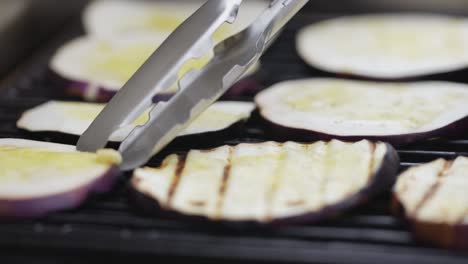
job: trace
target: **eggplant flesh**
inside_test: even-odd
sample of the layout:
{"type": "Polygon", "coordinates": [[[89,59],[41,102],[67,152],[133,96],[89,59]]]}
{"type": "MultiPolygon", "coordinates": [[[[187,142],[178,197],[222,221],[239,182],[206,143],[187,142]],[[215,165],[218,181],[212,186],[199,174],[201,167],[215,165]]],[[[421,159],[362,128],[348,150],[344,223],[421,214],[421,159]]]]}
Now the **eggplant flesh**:
{"type": "Polygon", "coordinates": [[[448,161],[443,159],[439,159],[432,162],[411,168],[404,172],[400,175],[394,188],[394,207],[397,213],[404,217],[410,225],[416,237],[423,241],[430,242],[436,245],[463,250],[468,252],[468,196],[467,192],[468,188],[468,158],[464,157],[459,157],[452,161],[448,161]]]}
{"type": "Polygon", "coordinates": [[[119,174],[118,166],[121,161],[120,154],[112,149],[101,150],[96,153],[84,153],[76,151],[74,146],[19,139],[0,139],[0,218],[29,218],[40,217],[54,211],[74,208],[81,204],[90,194],[105,192],[109,190],[119,174]]]}
{"type": "Polygon", "coordinates": [[[369,139],[386,141],[395,145],[407,144],[419,140],[445,136],[452,137],[463,133],[468,125],[467,117],[468,113],[468,85],[464,84],[438,81],[399,83],[385,83],[326,78],[317,78],[283,82],[261,92],[255,98],[260,113],[266,124],[271,126],[270,133],[279,137],[301,140],[327,139],[334,138],[349,140],[369,139]]]}
{"type": "MultiPolygon", "coordinates": [[[[49,66],[53,73],[61,79],[65,89],[65,93],[81,97],[89,101],[109,99],[115,94],[157,48],[163,42],[164,38],[143,33],[129,37],[96,38],[89,36],[85,36],[79,37],[65,44],[57,50],[51,61],[49,66]]],[[[175,91],[167,91],[164,93],[172,93],[175,91]]]]}
{"type": "Polygon", "coordinates": [[[325,71],[339,74],[359,76],[372,79],[406,79],[424,76],[436,75],[460,70],[468,67],[468,20],[450,16],[423,14],[380,14],[378,15],[366,15],[336,18],[313,24],[301,30],[297,37],[297,49],[301,57],[312,66],[325,71]],[[348,36],[353,36],[351,42],[348,36]]]}
{"type": "MultiPolygon", "coordinates": [[[[81,135],[89,126],[105,106],[105,104],[78,102],[50,101],[26,111],[17,122],[17,127],[32,132],[59,132],[74,135],[81,135]]],[[[185,136],[201,134],[212,132],[218,132],[229,128],[233,125],[249,118],[251,113],[256,106],[252,103],[246,102],[222,101],[213,104],[187,127],[179,136],[185,136]]],[[[110,140],[116,142],[120,142],[138,125],[142,125],[146,123],[148,119],[148,113],[145,113],[135,120],[132,124],[122,127],[111,135],[110,140]]]]}
{"type": "Polygon", "coordinates": [[[342,212],[364,201],[371,196],[393,184],[398,166],[398,157],[395,151],[390,145],[379,142],[362,141],[355,143],[347,143],[335,140],[330,142],[319,142],[311,144],[265,142],[257,144],[242,144],[235,146],[224,146],[210,150],[192,150],[185,156],[170,155],[164,160],[159,168],[142,168],[135,170],[131,183],[134,191],[146,199],[138,199],[142,208],[159,208],[156,213],[169,212],[178,215],[223,222],[252,222],[260,224],[274,224],[299,222],[315,222],[342,212]]]}
{"type": "MultiPolygon", "coordinates": [[[[168,1],[154,1],[150,2],[146,1],[118,0],[100,0],[98,1],[93,1],[88,5],[83,14],[83,21],[85,28],[87,34],[103,37],[132,34],[144,32],[166,37],[172,32],[186,19],[194,12],[203,5],[204,1],[184,1],[180,2],[168,1]]],[[[260,0],[249,0],[242,4],[239,9],[234,23],[225,23],[214,33],[213,37],[216,43],[242,30],[248,26],[268,7],[268,2],[260,0]]]]}
{"type": "MultiPolygon", "coordinates": [[[[57,50],[50,63],[50,67],[56,78],[61,80],[61,84],[65,89],[65,93],[74,96],[81,97],[88,101],[108,101],[131,77],[153,52],[157,49],[164,39],[150,34],[141,33],[136,35],[105,38],[98,38],[90,36],[84,36],[74,39],[57,50]]],[[[201,69],[209,60],[211,56],[207,55],[198,59],[189,60],[180,68],[179,78],[192,69],[201,69]]],[[[156,99],[163,100],[170,98],[177,90],[176,84],[156,95],[156,99]]],[[[244,77],[254,74],[259,68],[260,63],[256,63],[246,73],[244,77]]],[[[235,84],[232,89],[237,88],[235,84]]]]}

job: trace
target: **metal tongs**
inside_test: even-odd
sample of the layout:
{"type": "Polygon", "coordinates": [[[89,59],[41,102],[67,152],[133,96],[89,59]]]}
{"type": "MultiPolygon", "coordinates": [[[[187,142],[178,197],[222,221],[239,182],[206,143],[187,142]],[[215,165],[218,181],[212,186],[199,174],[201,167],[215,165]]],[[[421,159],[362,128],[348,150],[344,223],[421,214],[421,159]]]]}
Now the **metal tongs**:
{"type": "Polygon", "coordinates": [[[122,170],[134,169],[146,163],[152,155],[160,151],[209,106],[214,102],[246,72],[260,57],[284,25],[306,4],[309,0],[273,0],[269,6],[248,28],[218,44],[213,48],[212,35],[224,22],[233,23],[243,0],[209,0],[174,31],[112,99],[80,138],[77,145],[77,150],[94,152],[105,146],[113,132],[122,127],[129,124],[150,108],[149,119],[146,124],[136,127],[121,144],[119,150],[123,156],[122,170]],[[210,52],[214,54],[211,59],[201,70],[191,70],[178,81],[179,91],[167,101],[154,104],[152,98],[175,84],[182,66],[190,60],[205,56],[210,52]]]}

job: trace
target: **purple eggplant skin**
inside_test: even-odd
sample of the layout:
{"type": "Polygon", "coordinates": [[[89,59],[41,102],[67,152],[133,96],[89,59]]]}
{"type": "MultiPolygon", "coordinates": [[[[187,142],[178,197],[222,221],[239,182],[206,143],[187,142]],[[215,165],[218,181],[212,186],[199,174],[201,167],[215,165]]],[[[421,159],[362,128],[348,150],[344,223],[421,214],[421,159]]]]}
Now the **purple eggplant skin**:
{"type": "MultiPolygon", "coordinates": [[[[103,103],[108,103],[117,92],[118,91],[102,86],[96,86],[89,82],[84,80],[74,80],[68,79],[64,77],[50,69],[48,73],[49,77],[48,77],[55,85],[57,89],[57,94],[59,94],[66,98],[70,98],[78,100],[83,100],[92,102],[103,103]],[[95,94],[91,97],[86,96],[90,89],[96,90],[95,94]]],[[[156,102],[161,101],[166,101],[170,99],[173,94],[161,94],[156,96],[153,100],[156,102]]]]}
{"type": "MultiPolygon", "coordinates": [[[[118,92],[114,90],[105,89],[107,87],[100,86],[93,88],[92,84],[84,81],[70,81],[66,86],[66,95],[79,98],[85,99],[89,101],[105,103],[111,100],[113,96],[118,92]],[[95,98],[86,98],[86,94],[89,89],[98,89],[98,91],[94,97],[95,98]]],[[[154,102],[165,101],[169,100],[174,94],[157,94],[153,99],[154,102]]]]}
{"type": "Polygon", "coordinates": [[[0,201],[0,220],[21,219],[33,219],[43,217],[52,212],[70,209],[73,209],[79,206],[90,196],[94,194],[102,194],[110,191],[117,179],[121,174],[120,170],[116,167],[112,167],[102,176],[94,181],[87,184],[65,192],[48,196],[27,198],[18,200],[14,199],[12,200],[1,198],[0,201]]]}
{"type": "Polygon", "coordinates": [[[328,141],[332,139],[355,142],[365,139],[372,141],[380,141],[387,142],[396,147],[403,146],[416,142],[440,137],[453,139],[463,137],[468,129],[468,116],[465,117],[443,127],[433,130],[425,132],[414,133],[394,135],[387,135],[379,136],[371,135],[349,136],[343,136],[335,135],[299,128],[287,127],[273,122],[262,116],[260,108],[261,123],[268,136],[275,140],[280,141],[296,140],[297,141],[305,141],[303,142],[321,140],[328,141]]]}
{"type": "Polygon", "coordinates": [[[186,135],[177,137],[165,148],[170,149],[184,149],[191,148],[189,149],[200,148],[214,148],[226,141],[234,139],[241,135],[245,128],[245,124],[247,123],[248,119],[240,120],[221,130],[206,132],[203,133],[186,135]]]}
{"type": "Polygon", "coordinates": [[[48,77],[54,85],[55,89],[54,94],[60,95],[61,97],[79,100],[83,100],[94,102],[99,102],[103,103],[107,102],[112,98],[115,93],[115,91],[107,89],[106,87],[98,86],[97,87],[93,86],[88,82],[83,80],[74,80],[68,79],[56,72],[49,68],[48,73],[48,77]],[[92,99],[85,96],[90,89],[96,89],[96,92],[92,99]]]}
{"type": "Polygon", "coordinates": [[[336,204],[327,206],[317,211],[302,214],[295,216],[271,219],[267,222],[249,221],[235,221],[223,219],[212,219],[202,216],[187,215],[161,206],[158,201],[152,198],[151,195],[138,191],[135,187],[135,177],[130,182],[128,197],[131,203],[141,212],[148,215],[165,217],[175,219],[185,219],[189,221],[199,222],[203,223],[212,222],[232,228],[265,228],[277,226],[284,226],[294,224],[311,224],[336,217],[350,209],[366,203],[373,197],[382,192],[390,190],[396,180],[399,167],[400,160],[397,152],[391,145],[386,143],[387,148],[387,152],[383,159],[380,167],[373,176],[371,180],[366,187],[342,201],[336,204]]]}
{"type": "Polygon", "coordinates": [[[442,81],[461,82],[466,82],[466,77],[468,73],[468,65],[455,70],[445,71],[441,71],[438,73],[420,74],[412,76],[401,77],[393,78],[385,78],[373,77],[355,73],[351,71],[346,71],[334,72],[323,70],[313,66],[303,60],[303,65],[309,68],[309,75],[320,77],[326,77],[347,79],[356,80],[382,82],[412,82],[434,80],[442,81]]]}
{"type": "MultiPolygon", "coordinates": [[[[100,86],[97,88],[92,88],[92,84],[82,81],[70,81],[66,86],[66,95],[79,98],[84,98],[91,101],[98,102],[108,102],[115,95],[117,91],[107,89],[104,87],[100,86]],[[89,89],[98,89],[95,98],[91,99],[85,98],[85,95],[89,89]]],[[[254,93],[259,85],[255,80],[249,79],[244,79],[237,83],[226,92],[223,96],[223,98],[227,99],[254,93]]],[[[159,94],[153,97],[153,102],[168,101],[174,94],[169,93],[167,94],[159,94]]]]}
{"type": "MultiPolygon", "coordinates": [[[[182,149],[205,148],[213,148],[226,141],[234,139],[241,135],[244,130],[247,119],[241,120],[221,130],[206,132],[205,133],[193,134],[176,137],[165,149],[182,149]]],[[[29,138],[41,141],[42,140],[52,138],[54,142],[59,143],[76,145],[76,144],[80,136],[54,131],[46,131],[34,132],[22,129],[19,130],[23,138],[29,138]]],[[[106,146],[106,148],[118,149],[120,142],[109,142],[106,146]]]]}
{"type": "Polygon", "coordinates": [[[116,91],[106,89],[106,88],[101,86],[95,87],[91,84],[87,82],[83,81],[70,81],[66,86],[65,94],[69,96],[81,98],[85,99],[89,101],[98,102],[108,102],[112,98],[116,91]],[[97,91],[93,98],[87,98],[86,95],[90,89],[97,89],[97,91]]]}
{"type": "Polygon", "coordinates": [[[261,85],[256,76],[249,76],[240,80],[229,89],[228,90],[222,97],[222,99],[231,100],[229,99],[234,99],[240,97],[247,97],[252,96],[258,92],[261,88],[261,85]]]}
{"type": "MultiPolygon", "coordinates": [[[[61,89],[58,94],[62,94],[64,97],[73,98],[94,102],[106,103],[118,92],[103,86],[98,86],[96,87],[92,84],[83,80],[70,80],[51,70],[48,71],[49,78],[56,84],[57,88],[61,89]],[[86,95],[90,89],[97,90],[97,91],[93,97],[89,98],[86,95]]],[[[239,81],[235,84],[223,95],[222,99],[230,99],[245,96],[249,96],[254,94],[260,90],[260,83],[257,79],[256,74],[253,74],[239,81]]],[[[167,101],[175,94],[171,93],[167,93],[165,94],[159,94],[153,97],[153,102],[167,101]]]]}
{"type": "Polygon", "coordinates": [[[415,238],[422,243],[428,243],[432,245],[442,247],[448,249],[453,249],[462,252],[468,253],[468,224],[456,224],[452,225],[443,223],[439,223],[423,222],[413,218],[406,214],[404,207],[396,195],[394,194],[391,206],[394,214],[401,219],[402,219],[412,232],[415,238]]]}

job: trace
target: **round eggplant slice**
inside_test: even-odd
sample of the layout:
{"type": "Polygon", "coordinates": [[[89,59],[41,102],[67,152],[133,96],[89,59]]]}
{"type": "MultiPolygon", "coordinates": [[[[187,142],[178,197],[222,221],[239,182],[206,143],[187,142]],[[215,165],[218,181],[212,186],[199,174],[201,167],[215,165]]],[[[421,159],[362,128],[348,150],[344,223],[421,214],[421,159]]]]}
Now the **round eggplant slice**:
{"type": "Polygon", "coordinates": [[[449,16],[422,14],[384,14],[380,15],[367,15],[337,18],[311,25],[301,30],[297,37],[297,49],[301,57],[312,66],[325,71],[341,74],[361,76],[374,79],[399,79],[438,74],[460,70],[468,67],[468,20],[449,16]]]}
{"type": "MultiPolygon", "coordinates": [[[[50,63],[50,67],[54,74],[61,79],[65,89],[66,94],[82,98],[88,101],[108,101],[131,77],[146,60],[159,46],[163,42],[164,38],[152,34],[144,33],[127,36],[123,36],[108,38],[99,38],[87,36],[77,38],[66,44],[57,51],[50,63]]],[[[208,55],[202,58],[188,61],[181,69],[179,75],[182,76],[190,70],[202,68],[208,61],[210,57],[208,55]]],[[[178,90],[175,85],[162,93],[157,95],[158,99],[163,100],[168,98],[178,90]]],[[[246,74],[246,76],[255,73],[259,68],[259,63],[256,63],[246,74]]]]}
{"type": "Polygon", "coordinates": [[[411,168],[404,172],[400,175],[394,188],[394,207],[397,213],[404,217],[410,225],[416,237],[421,240],[429,242],[436,245],[449,248],[460,249],[468,252],[468,158],[464,157],[459,157],[452,161],[448,161],[441,159],[436,160],[432,162],[411,168]]]}
{"type": "Polygon", "coordinates": [[[315,222],[338,214],[359,204],[384,189],[389,188],[395,179],[398,166],[398,157],[395,151],[390,145],[379,142],[362,141],[355,143],[347,143],[335,140],[330,142],[319,142],[311,144],[265,142],[257,144],[242,144],[235,146],[224,146],[210,150],[192,150],[185,156],[172,155],[167,157],[159,168],[143,168],[135,170],[131,183],[137,205],[145,209],[159,209],[155,212],[168,212],[173,214],[214,221],[242,223],[277,224],[315,222]]]}
{"type": "Polygon", "coordinates": [[[54,211],[73,208],[79,205],[92,193],[101,193],[109,190],[119,174],[118,166],[121,161],[120,153],[107,149],[101,150],[96,153],[84,153],[76,151],[74,146],[18,139],[0,139],[0,218],[27,218],[40,217],[54,211]]]}
{"type": "MultiPolygon", "coordinates": [[[[50,101],[26,111],[17,122],[17,127],[32,132],[57,132],[79,136],[83,133],[102,110],[106,104],[76,102],[50,101]]],[[[246,102],[223,101],[214,103],[182,132],[179,137],[183,136],[196,135],[207,133],[219,132],[227,130],[236,124],[244,121],[249,118],[255,107],[254,103],[246,102]]],[[[149,118],[147,113],[141,116],[131,124],[121,128],[111,135],[110,141],[119,142],[123,141],[136,126],[145,124],[149,118]]]]}
{"type": "MultiPolygon", "coordinates": [[[[206,1],[183,1],[175,2],[170,0],[166,1],[144,1],[122,0],[101,0],[97,1],[93,1],[85,10],[83,17],[86,33],[105,37],[119,35],[146,32],[163,37],[167,37],[173,31],[186,19],[200,7],[206,1]]],[[[232,24],[227,23],[223,25],[217,30],[213,36],[215,41],[220,41],[242,30],[255,20],[268,5],[269,1],[255,0],[249,0],[242,4],[235,22],[232,24]]]]}
{"type": "Polygon", "coordinates": [[[283,82],[275,85],[257,95],[255,99],[261,115],[272,129],[267,130],[280,138],[303,140],[326,139],[335,138],[354,141],[365,138],[385,141],[397,145],[405,144],[419,140],[444,136],[456,136],[465,132],[468,127],[467,117],[468,113],[468,85],[447,82],[384,83],[335,79],[318,78],[283,82]]]}
{"type": "Polygon", "coordinates": [[[94,38],[86,36],[77,38],[66,44],[57,51],[50,64],[52,71],[64,80],[69,81],[69,83],[65,85],[66,93],[92,101],[108,99],[119,90],[132,75],[157,48],[164,39],[160,37],[144,34],[123,38],[94,38]]]}

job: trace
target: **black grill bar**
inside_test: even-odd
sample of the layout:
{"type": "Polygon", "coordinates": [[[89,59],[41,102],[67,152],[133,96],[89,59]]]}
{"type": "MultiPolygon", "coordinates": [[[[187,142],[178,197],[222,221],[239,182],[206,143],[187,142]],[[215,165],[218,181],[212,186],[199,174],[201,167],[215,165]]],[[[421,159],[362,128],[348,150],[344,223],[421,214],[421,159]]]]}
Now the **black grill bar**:
{"type": "MultiPolygon", "coordinates": [[[[161,256],[197,257],[197,261],[203,259],[254,261],[294,263],[438,263],[468,263],[468,258],[455,252],[435,248],[415,241],[402,222],[393,216],[390,211],[391,193],[387,193],[375,198],[367,204],[321,224],[277,227],[228,227],[207,223],[193,222],[145,215],[135,209],[126,197],[128,191],[127,182],[130,175],[125,175],[115,189],[107,195],[92,198],[79,208],[73,210],[54,213],[42,219],[23,221],[0,222],[0,249],[19,248],[26,253],[39,249],[47,251],[65,250],[71,259],[85,252],[161,256]]],[[[76,143],[57,133],[46,136],[33,134],[18,130],[14,124],[23,111],[51,99],[68,99],[61,92],[61,86],[52,80],[46,65],[53,51],[66,40],[80,33],[80,28],[66,32],[42,51],[16,82],[0,90],[4,93],[0,101],[0,137],[27,138],[46,141],[76,143]]],[[[263,68],[257,77],[265,87],[278,81],[324,75],[311,69],[300,60],[295,51],[294,44],[295,34],[300,27],[319,18],[300,15],[289,24],[282,35],[262,60],[263,68]]],[[[439,158],[451,159],[458,155],[468,155],[468,138],[455,140],[435,139],[398,149],[401,160],[401,170],[439,158]]],[[[223,141],[219,144],[235,144],[241,142],[255,142],[269,140],[263,129],[256,121],[250,121],[242,134],[223,141]]],[[[188,146],[184,149],[168,149],[153,159],[152,165],[156,165],[167,154],[173,152],[181,153],[193,146],[188,146]]]]}

